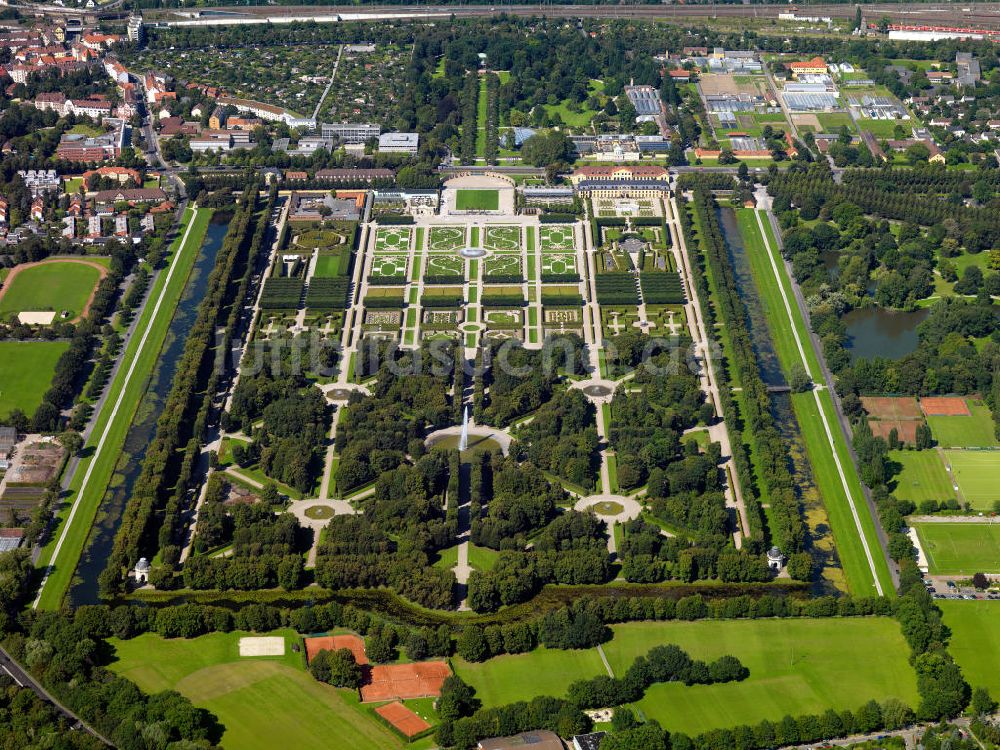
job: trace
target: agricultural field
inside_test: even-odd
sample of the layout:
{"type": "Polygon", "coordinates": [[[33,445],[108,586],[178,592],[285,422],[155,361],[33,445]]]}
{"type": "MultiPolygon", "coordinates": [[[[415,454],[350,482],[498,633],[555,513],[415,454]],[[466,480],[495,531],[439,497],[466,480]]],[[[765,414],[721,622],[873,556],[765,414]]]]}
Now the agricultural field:
{"type": "Polygon", "coordinates": [[[945,450],[946,462],[952,467],[952,474],[959,487],[962,497],[977,510],[992,510],[996,501],[1000,498],[996,489],[1000,486],[1000,451],[945,450]]]}
{"type": "Polygon", "coordinates": [[[944,622],[952,632],[948,650],[962,670],[964,678],[974,687],[987,687],[993,695],[1000,694],[1000,602],[990,601],[938,600],[937,604],[943,612],[944,622]]]}
{"type": "Polygon", "coordinates": [[[456,193],[456,209],[462,211],[496,211],[499,207],[499,191],[486,189],[459,189],[456,193]]]}
{"type": "Polygon", "coordinates": [[[896,450],[889,453],[889,459],[901,467],[900,471],[895,477],[893,491],[897,499],[910,501],[918,505],[925,500],[943,501],[955,497],[955,493],[938,453],[933,450],[896,450]]]}
{"type": "Polygon", "coordinates": [[[454,252],[466,246],[467,242],[466,238],[467,234],[465,227],[458,227],[436,226],[430,229],[428,249],[433,252],[454,252]]]}
{"type": "Polygon", "coordinates": [[[69,346],[68,342],[34,342],[4,341],[0,344],[0,418],[5,418],[15,407],[30,417],[41,403],[54,375],[56,363],[69,346]]]}
{"type": "Polygon", "coordinates": [[[521,232],[519,227],[515,226],[491,226],[485,227],[483,239],[483,246],[488,249],[500,252],[516,252],[520,251],[521,243],[521,232]]]}
{"type": "Polygon", "coordinates": [[[71,259],[53,259],[38,264],[28,265],[13,269],[0,292],[0,321],[24,311],[45,311],[68,312],[67,319],[74,319],[80,316],[104,273],[103,266],[92,261],[71,259]]]}
{"type": "MultiPolygon", "coordinates": [[[[751,672],[744,682],[708,686],[654,685],[638,705],[649,718],[656,718],[666,729],[696,733],[713,728],[754,723],[762,719],[780,720],[783,716],[856,707],[871,698],[898,697],[911,704],[916,701],[916,678],[907,661],[908,650],[896,622],[885,618],[833,619],[630,623],[612,626],[613,640],[602,645],[613,673],[620,676],[636,658],[655,646],[671,642],[688,651],[693,658],[712,659],[728,653],[737,656],[751,672]],[[872,651],[881,654],[877,663],[869,658],[872,651]]],[[[475,687],[485,706],[498,705],[539,695],[563,696],[570,682],[606,673],[596,650],[558,651],[540,648],[530,653],[497,657],[479,665],[453,659],[455,671],[475,687]]]]}
{"type": "Polygon", "coordinates": [[[918,523],[915,527],[928,562],[930,573],[938,575],[959,575],[970,576],[977,572],[990,573],[1000,573],[1000,524],[984,523],[952,523],[944,521],[936,523],[918,523]]]}
{"type": "Polygon", "coordinates": [[[993,420],[988,407],[980,401],[973,399],[965,399],[970,412],[969,416],[928,416],[927,420],[935,440],[942,448],[963,447],[995,447],[999,445],[995,435],[993,420]]]}
{"type": "Polygon", "coordinates": [[[539,228],[539,234],[540,248],[543,253],[550,252],[571,252],[575,250],[574,228],[570,225],[561,225],[559,226],[543,226],[539,228]]]}
{"type": "Polygon", "coordinates": [[[227,747],[254,748],[293,747],[299,749],[329,747],[330,738],[335,737],[346,747],[363,747],[375,750],[402,748],[404,743],[359,705],[354,691],[340,690],[318,682],[306,671],[302,653],[292,652],[291,647],[299,638],[291,631],[283,630],[271,634],[285,637],[286,655],[278,657],[239,657],[238,640],[247,633],[215,633],[192,639],[165,639],[155,634],[145,634],[130,640],[112,639],[116,659],[111,666],[114,671],[132,680],[147,693],[176,689],[196,705],[212,711],[226,728],[220,743],[227,747]],[[282,706],[282,711],[274,711],[274,705],[282,706]]]}
{"type": "Polygon", "coordinates": [[[411,235],[411,229],[406,227],[379,227],[375,233],[374,248],[375,252],[380,253],[408,253],[410,247],[411,235]]]}

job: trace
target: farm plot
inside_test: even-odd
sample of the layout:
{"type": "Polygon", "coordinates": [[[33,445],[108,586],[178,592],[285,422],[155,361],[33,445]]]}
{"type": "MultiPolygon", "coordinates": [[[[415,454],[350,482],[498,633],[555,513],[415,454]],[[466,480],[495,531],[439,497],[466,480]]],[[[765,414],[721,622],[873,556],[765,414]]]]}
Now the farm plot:
{"type": "Polygon", "coordinates": [[[383,253],[396,253],[409,251],[411,236],[411,229],[407,227],[379,227],[376,232],[374,248],[376,252],[383,253]]]}
{"type": "Polygon", "coordinates": [[[429,242],[429,250],[436,252],[452,252],[462,248],[466,245],[466,227],[433,227],[430,229],[429,242]]]}
{"type": "Polygon", "coordinates": [[[541,264],[541,271],[543,279],[547,276],[558,276],[573,275],[577,273],[576,268],[576,260],[574,255],[566,253],[542,255],[541,264]]]}
{"type": "Polygon", "coordinates": [[[373,258],[371,270],[371,276],[376,279],[381,278],[398,278],[402,281],[405,277],[407,266],[407,256],[399,255],[382,255],[373,258]]]}
{"type": "Polygon", "coordinates": [[[486,281],[490,281],[491,277],[495,277],[505,282],[516,277],[521,278],[521,258],[515,255],[499,255],[497,256],[491,256],[484,259],[484,274],[486,281]]]}
{"type": "Polygon", "coordinates": [[[561,226],[544,226],[539,229],[539,235],[540,247],[543,253],[548,252],[570,252],[575,250],[574,228],[569,225],[563,225],[561,226]]]}
{"type": "Polygon", "coordinates": [[[515,226],[487,226],[485,229],[483,243],[486,248],[500,252],[514,252],[520,250],[520,228],[515,226]]]}

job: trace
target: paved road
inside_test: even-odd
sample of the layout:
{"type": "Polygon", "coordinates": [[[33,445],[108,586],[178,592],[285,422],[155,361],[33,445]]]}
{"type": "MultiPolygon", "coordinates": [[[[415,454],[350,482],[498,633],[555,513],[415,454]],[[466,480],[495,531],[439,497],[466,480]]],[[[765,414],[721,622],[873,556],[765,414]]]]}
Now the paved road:
{"type": "Polygon", "coordinates": [[[19,686],[33,690],[41,700],[54,706],[56,710],[66,718],[74,729],[81,729],[96,737],[108,746],[113,746],[108,740],[85,723],[53,697],[39,682],[16,662],[6,650],[0,647],[0,671],[6,672],[19,686]]]}

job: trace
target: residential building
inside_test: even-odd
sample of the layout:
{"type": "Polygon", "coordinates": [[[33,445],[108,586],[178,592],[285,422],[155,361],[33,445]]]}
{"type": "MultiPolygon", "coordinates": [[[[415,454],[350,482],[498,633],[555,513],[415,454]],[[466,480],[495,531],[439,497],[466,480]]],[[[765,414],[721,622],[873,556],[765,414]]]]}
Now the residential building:
{"type": "Polygon", "coordinates": [[[220,106],[216,106],[212,113],[210,114],[208,124],[209,128],[216,130],[220,130],[225,127],[226,117],[224,108],[220,106]]]}
{"type": "Polygon", "coordinates": [[[61,184],[60,179],[55,170],[50,169],[48,170],[22,170],[18,172],[26,186],[33,196],[43,195],[47,193],[60,190],[61,184]]]}
{"type": "Polygon", "coordinates": [[[958,72],[957,83],[962,86],[970,86],[974,87],[981,77],[981,68],[980,63],[971,52],[956,52],[956,64],[958,72]]]}
{"type": "Polygon", "coordinates": [[[394,170],[383,168],[362,169],[356,168],[331,168],[318,170],[315,174],[315,180],[324,182],[372,183],[376,181],[392,181],[395,177],[394,170]]]}
{"type": "Polygon", "coordinates": [[[127,25],[127,33],[129,41],[141,45],[145,40],[145,30],[141,13],[132,13],[129,17],[127,25]]]}
{"type": "Polygon", "coordinates": [[[99,191],[94,197],[95,203],[99,205],[108,205],[126,201],[131,204],[142,203],[149,203],[160,204],[167,200],[166,192],[159,188],[132,188],[115,190],[99,191]]]}

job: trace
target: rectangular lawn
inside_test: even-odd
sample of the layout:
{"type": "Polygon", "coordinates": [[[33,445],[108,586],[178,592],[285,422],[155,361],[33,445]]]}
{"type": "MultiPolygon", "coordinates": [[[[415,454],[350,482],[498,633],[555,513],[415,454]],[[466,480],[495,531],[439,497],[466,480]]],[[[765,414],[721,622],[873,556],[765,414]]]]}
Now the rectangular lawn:
{"type": "Polygon", "coordinates": [[[958,485],[963,498],[978,510],[992,510],[994,502],[1000,498],[996,489],[1000,484],[1000,451],[976,451],[948,450],[944,452],[947,462],[951,465],[954,478],[958,485]]]}
{"type": "Polygon", "coordinates": [[[936,451],[932,450],[913,451],[909,450],[890,451],[889,459],[901,466],[901,471],[894,477],[895,485],[893,491],[897,498],[911,501],[918,505],[925,500],[943,501],[956,496],[940,457],[936,451]]]}
{"type": "Polygon", "coordinates": [[[995,447],[999,445],[994,430],[994,424],[988,407],[980,401],[968,398],[967,402],[970,412],[970,416],[929,416],[927,420],[934,438],[942,448],[959,447],[995,447]]]}
{"type": "Polygon", "coordinates": [[[51,383],[57,361],[68,348],[68,342],[27,342],[5,341],[0,343],[0,417],[6,417],[13,409],[18,408],[30,417],[41,403],[43,396],[51,383]]]}
{"type": "Polygon", "coordinates": [[[116,657],[110,668],[135,682],[146,692],[173,689],[215,714],[226,729],[221,742],[224,747],[265,749],[284,747],[302,750],[327,748],[331,746],[382,749],[401,749],[405,744],[361,707],[353,691],[339,690],[316,681],[305,671],[302,654],[290,651],[298,636],[285,629],[273,634],[286,636],[286,655],[282,657],[239,657],[237,640],[246,633],[215,633],[193,639],[165,639],[155,634],[146,634],[127,641],[111,639],[116,657]]]}
{"type": "Polygon", "coordinates": [[[1000,602],[990,601],[938,600],[937,604],[943,612],[945,623],[952,632],[948,650],[962,670],[964,678],[974,687],[987,687],[993,696],[1000,695],[1000,602]]]}
{"type": "Polygon", "coordinates": [[[473,189],[458,189],[456,196],[456,208],[459,210],[485,210],[494,211],[499,209],[499,191],[486,189],[481,190],[473,189]]]}
{"type": "Polygon", "coordinates": [[[942,522],[917,524],[915,528],[928,561],[931,574],[948,575],[971,575],[977,572],[990,573],[1000,573],[1000,524],[982,523],[957,523],[942,522]]]}
{"type": "Polygon", "coordinates": [[[776,722],[787,714],[820,713],[827,709],[855,709],[869,699],[899,698],[912,706],[917,702],[916,677],[907,660],[908,650],[897,623],[889,618],[833,618],[827,619],[634,623],[612,626],[615,638],[603,648],[616,675],[623,673],[635,658],[659,643],[674,643],[687,651],[692,657],[710,660],[729,653],[739,658],[751,673],[744,682],[709,686],[653,685],[638,704],[647,717],[657,719],[666,729],[694,734],[715,728],[754,723],[766,718],[776,722]]]}
{"type": "Polygon", "coordinates": [[[456,674],[476,688],[478,697],[487,708],[521,700],[527,700],[540,695],[563,697],[569,684],[576,680],[589,678],[606,672],[596,649],[578,650],[551,650],[541,647],[529,653],[502,656],[480,663],[470,663],[456,656],[451,661],[456,674]]]}

